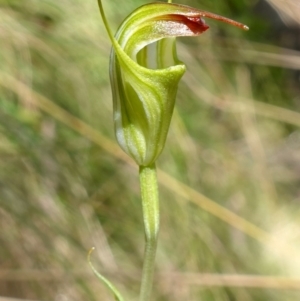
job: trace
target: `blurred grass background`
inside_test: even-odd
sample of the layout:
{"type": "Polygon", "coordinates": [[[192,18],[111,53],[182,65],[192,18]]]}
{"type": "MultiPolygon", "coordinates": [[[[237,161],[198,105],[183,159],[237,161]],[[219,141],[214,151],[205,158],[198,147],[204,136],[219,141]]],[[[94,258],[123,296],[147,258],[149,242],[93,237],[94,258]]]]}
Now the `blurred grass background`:
{"type": "MultiPolygon", "coordinates": [[[[298,300],[300,296],[300,129],[300,109],[299,84],[300,52],[299,5],[296,0],[248,1],[231,0],[197,1],[186,0],[180,2],[229,17],[249,25],[249,33],[208,19],[211,29],[200,37],[178,39],[178,55],[188,68],[179,88],[177,103],[166,147],[158,162],[161,200],[161,228],[153,300],[223,301],[298,300]]],[[[142,265],[144,240],[137,169],[116,145],[113,132],[111,95],[107,70],[110,45],[94,0],[0,0],[0,291],[0,301],[5,297],[45,301],[92,300],[114,300],[109,292],[92,274],[86,259],[88,250],[94,245],[93,262],[101,272],[114,282],[128,300],[137,300],[142,265]]],[[[103,1],[113,31],[135,7],[147,3],[140,0],[129,0],[125,2],[103,1]]]]}

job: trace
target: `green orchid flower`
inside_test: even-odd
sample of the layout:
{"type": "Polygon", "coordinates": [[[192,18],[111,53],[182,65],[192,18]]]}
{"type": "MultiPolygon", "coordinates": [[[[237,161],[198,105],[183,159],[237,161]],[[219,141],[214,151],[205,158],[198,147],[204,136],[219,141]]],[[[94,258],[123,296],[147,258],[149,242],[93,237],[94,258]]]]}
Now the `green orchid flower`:
{"type": "MultiPolygon", "coordinates": [[[[98,0],[101,15],[110,38],[113,44],[110,61],[110,75],[113,97],[115,131],[118,142],[122,149],[135,160],[139,167],[141,194],[146,243],[139,301],[149,301],[150,297],[154,270],[154,264],[159,226],[159,203],[155,161],[163,150],[169,128],[174,107],[178,84],[186,69],[184,64],[178,60],[176,52],[175,38],[182,36],[198,36],[209,28],[204,21],[204,17],[215,19],[237,26],[243,29],[249,29],[244,25],[217,15],[183,5],[160,2],[150,3],[137,9],[125,19],[114,37],[111,32],[103,10],[101,0],[98,0]]],[[[97,276],[111,291],[118,301],[123,301],[123,297],[115,287],[103,276],[99,274],[88,259],[92,269],[97,276]]]]}
{"type": "Polygon", "coordinates": [[[239,23],[217,15],[183,5],[160,2],[156,2],[142,6],[137,9],[124,20],[113,38],[109,28],[101,5],[101,14],[113,44],[110,63],[110,74],[113,96],[115,132],[118,143],[125,152],[134,159],[139,166],[148,166],[155,162],[163,149],[169,128],[176,96],[178,84],[186,69],[184,64],[178,60],[176,52],[175,37],[184,36],[198,36],[209,28],[204,22],[203,17],[211,18],[229,23],[247,30],[247,27],[239,23]]]}

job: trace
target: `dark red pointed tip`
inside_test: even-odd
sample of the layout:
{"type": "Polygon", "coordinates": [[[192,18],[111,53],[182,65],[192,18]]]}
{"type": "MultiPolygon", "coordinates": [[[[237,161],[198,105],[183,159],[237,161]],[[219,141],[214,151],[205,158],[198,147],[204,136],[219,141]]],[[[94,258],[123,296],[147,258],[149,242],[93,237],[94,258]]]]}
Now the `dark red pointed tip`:
{"type": "Polygon", "coordinates": [[[189,27],[195,34],[199,34],[206,31],[209,27],[201,17],[188,17],[186,18],[190,21],[192,21],[185,24],[189,26],[189,27]]]}

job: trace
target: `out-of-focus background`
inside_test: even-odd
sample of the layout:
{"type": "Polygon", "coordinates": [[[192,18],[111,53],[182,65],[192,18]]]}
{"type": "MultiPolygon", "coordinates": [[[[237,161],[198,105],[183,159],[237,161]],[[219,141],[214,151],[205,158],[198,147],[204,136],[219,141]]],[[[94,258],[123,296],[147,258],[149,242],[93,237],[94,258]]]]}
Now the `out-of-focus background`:
{"type": "MultiPolygon", "coordinates": [[[[178,38],[178,57],[187,64],[187,71],[180,85],[176,107],[165,149],[158,162],[161,203],[161,229],[157,257],[153,300],[168,301],[242,301],[294,301],[300,298],[300,51],[300,4],[298,0],[227,0],[197,1],[185,0],[180,3],[223,15],[247,24],[250,28],[248,32],[208,19],[211,29],[199,38],[178,38]]],[[[95,277],[88,266],[86,256],[92,246],[97,247],[92,257],[95,266],[116,285],[128,300],[137,300],[141,274],[144,240],[137,168],[116,146],[112,118],[112,105],[108,74],[108,60],[111,45],[98,12],[97,0],[0,0],[0,300],[15,299],[67,301],[71,300],[108,301],[114,298],[95,277]]],[[[130,12],[147,1],[130,0],[126,1],[103,1],[113,32],[130,12]]]]}

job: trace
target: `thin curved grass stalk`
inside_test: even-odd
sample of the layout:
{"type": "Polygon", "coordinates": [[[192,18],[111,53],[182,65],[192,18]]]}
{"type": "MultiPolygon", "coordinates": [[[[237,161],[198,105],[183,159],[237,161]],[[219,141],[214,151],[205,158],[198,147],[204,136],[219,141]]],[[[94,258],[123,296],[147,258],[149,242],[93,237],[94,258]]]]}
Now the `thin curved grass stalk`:
{"type": "Polygon", "coordinates": [[[124,301],[124,300],[121,294],[109,280],[99,273],[93,265],[91,261],[91,254],[95,249],[94,247],[89,250],[87,259],[90,266],[92,270],[99,280],[103,282],[106,286],[113,294],[116,300],[119,301],[124,301]]]}

